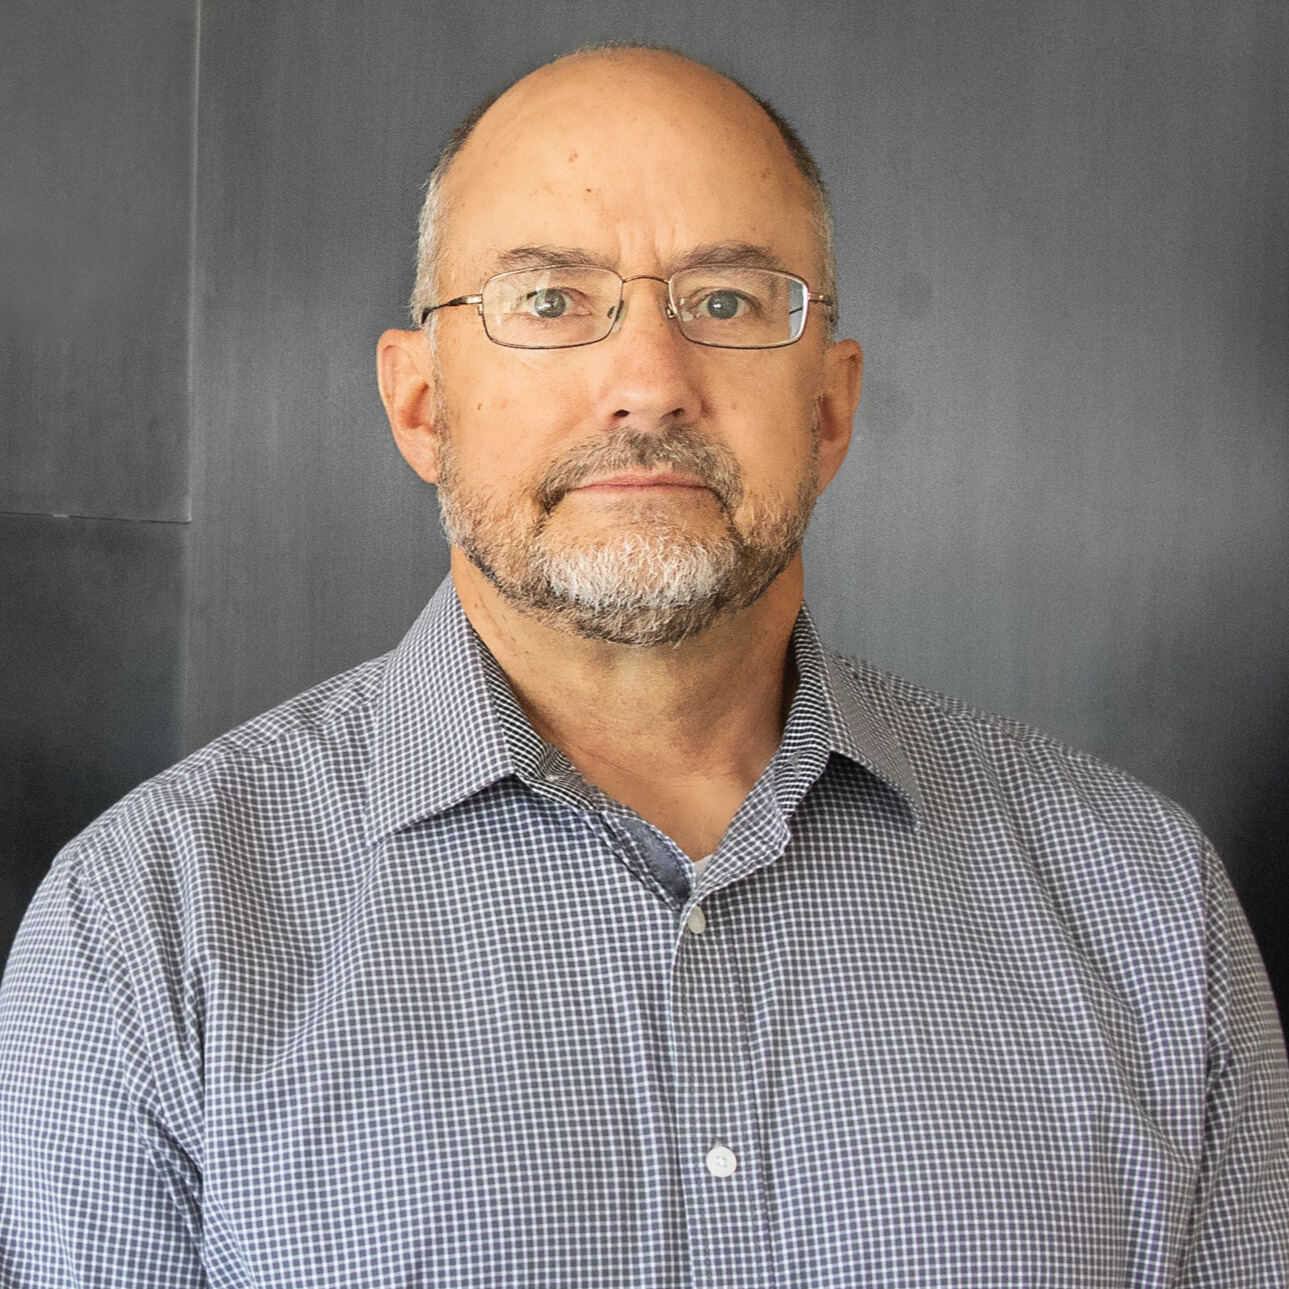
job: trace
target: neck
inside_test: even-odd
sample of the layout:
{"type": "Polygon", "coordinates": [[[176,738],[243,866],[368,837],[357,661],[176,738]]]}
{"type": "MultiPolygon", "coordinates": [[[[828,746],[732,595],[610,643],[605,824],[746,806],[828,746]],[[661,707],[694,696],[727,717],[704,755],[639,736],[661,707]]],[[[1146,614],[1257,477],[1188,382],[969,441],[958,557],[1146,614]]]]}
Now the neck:
{"type": "Polygon", "coordinates": [[[802,569],[799,555],[751,607],[722,617],[708,629],[676,646],[635,647],[585,639],[519,612],[455,549],[451,566],[456,589],[470,622],[498,661],[536,732],[563,751],[586,779],[669,834],[694,859],[709,854],[778,746],[792,692],[790,637],[802,600],[802,569]]]}

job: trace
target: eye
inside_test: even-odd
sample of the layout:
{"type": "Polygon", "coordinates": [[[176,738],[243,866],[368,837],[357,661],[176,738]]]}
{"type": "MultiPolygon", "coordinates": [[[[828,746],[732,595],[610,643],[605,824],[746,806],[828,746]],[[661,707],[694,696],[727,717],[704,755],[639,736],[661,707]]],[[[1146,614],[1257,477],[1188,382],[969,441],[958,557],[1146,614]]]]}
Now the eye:
{"type": "Polygon", "coordinates": [[[567,292],[556,288],[545,288],[528,294],[523,301],[524,308],[539,319],[552,320],[562,317],[570,307],[571,301],[567,292]]]}
{"type": "Polygon", "coordinates": [[[742,298],[735,292],[731,290],[721,290],[710,293],[699,307],[710,317],[723,320],[733,318],[737,316],[744,302],[742,298]]]}
{"type": "Polygon", "coordinates": [[[711,291],[697,302],[696,314],[720,321],[733,320],[748,310],[749,302],[745,296],[738,292],[730,289],[719,289],[711,291]]]}

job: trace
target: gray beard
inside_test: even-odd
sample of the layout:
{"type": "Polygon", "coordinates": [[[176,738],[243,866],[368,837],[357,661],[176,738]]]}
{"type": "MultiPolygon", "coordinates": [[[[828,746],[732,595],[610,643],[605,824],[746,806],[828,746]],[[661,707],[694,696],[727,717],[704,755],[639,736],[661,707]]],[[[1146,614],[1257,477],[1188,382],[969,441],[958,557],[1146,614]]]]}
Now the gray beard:
{"type": "Polygon", "coordinates": [[[784,505],[755,508],[742,533],[732,519],[744,491],[741,471],[732,452],[685,425],[654,434],[631,431],[577,445],[544,470],[534,493],[538,517],[527,525],[515,509],[488,496],[465,491],[457,476],[446,419],[441,416],[438,494],[444,533],[514,607],[555,627],[586,638],[639,647],[675,645],[708,629],[721,615],[747,607],[761,597],[799,550],[817,493],[817,467],[808,470],[796,497],[784,505]],[[725,530],[701,536],[661,519],[643,519],[637,529],[590,542],[562,543],[550,532],[549,517],[560,500],[583,480],[635,468],[671,467],[705,482],[721,507],[725,530]]]}

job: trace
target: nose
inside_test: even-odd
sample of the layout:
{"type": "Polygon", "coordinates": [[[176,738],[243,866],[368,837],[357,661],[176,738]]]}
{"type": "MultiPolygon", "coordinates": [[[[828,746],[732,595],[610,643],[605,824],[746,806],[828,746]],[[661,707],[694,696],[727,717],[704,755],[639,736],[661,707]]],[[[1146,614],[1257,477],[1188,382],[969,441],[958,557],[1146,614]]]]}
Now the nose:
{"type": "Polygon", "coordinates": [[[622,299],[610,338],[595,347],[603,358],[596,398],[598,418],[604,429],[623,429],[625,424],[641,430],[657,430],[696,419],[701,403],[695,347],[683,338],[673,320],[666,291],[666,280],[646,274],[624,279],[622,299]],[[627,304],[631,291],[635,292],[634,309],[627,304]],[[648,295],[652,295],[658,307],[649,307],[648,295]],[[650,288],[635,284],[646,282],[660,284],[650,288]]]}

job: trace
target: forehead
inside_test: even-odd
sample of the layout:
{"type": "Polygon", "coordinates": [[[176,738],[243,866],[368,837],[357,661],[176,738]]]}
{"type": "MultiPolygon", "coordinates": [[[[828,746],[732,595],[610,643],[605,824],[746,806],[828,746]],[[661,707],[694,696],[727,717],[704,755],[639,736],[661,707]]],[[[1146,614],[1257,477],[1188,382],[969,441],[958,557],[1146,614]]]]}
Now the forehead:
{"type": "Polygon", "coordinates": [[[572,58],[542,69],[507,92],[485,115],[448,172],[444,185],[440,246],[446,272],[489,271],[498,256],[515,247],[544,244],[580,247],[632,273],[663,267],[700,245],[742,243],[767,247],[785,266],[808,274],[816,270],[817,236],[810,190],[773,123],[747,93],[715,73],[670,55],[572,58]]]}

